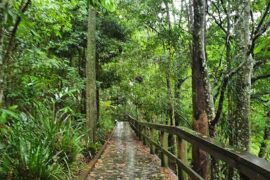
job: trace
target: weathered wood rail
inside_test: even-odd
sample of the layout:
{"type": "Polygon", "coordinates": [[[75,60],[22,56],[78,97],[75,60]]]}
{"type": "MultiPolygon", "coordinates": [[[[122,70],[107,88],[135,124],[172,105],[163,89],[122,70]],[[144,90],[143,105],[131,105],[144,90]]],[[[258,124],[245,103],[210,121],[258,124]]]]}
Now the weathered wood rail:
{"type": "Polygon", "coordinates": [[[200,148],[218,160],[221,160],[231,167],[238,169],[241,174],[245,176],[245,179],[256,180],[270,180],[270,163],[262,158],[259,158],[249,153],[235,150],[229,147],[225,147],[218,143],[213,139],[202,135],[190,129],[183,127],[174,127],[160,124],[156,124],[145,122],[138,121],[128,115],[128,120],[131,126],[134,130],[139,138],[150,145],[150,149],[152,153],[155,153],[155,148],[161,152],[161,164],[164,165],[165,158],[168,158],[171,162],[175,162],[179,168],[178,173],[179,179],[183,179],[183,170],[191,179],[200,180],[204,179],[192,169],[188,164],[184,162],[176,155],[167,150],[164,146],[162,142],[165,133],[177,136],[180,140],[184,140],[192,144],[196,144],[200,148]],[[152,132],[152,130],[156,130],[160,132],[160,144],[156,142],[150,137],[145,134],[146,131],[152,132]]]}

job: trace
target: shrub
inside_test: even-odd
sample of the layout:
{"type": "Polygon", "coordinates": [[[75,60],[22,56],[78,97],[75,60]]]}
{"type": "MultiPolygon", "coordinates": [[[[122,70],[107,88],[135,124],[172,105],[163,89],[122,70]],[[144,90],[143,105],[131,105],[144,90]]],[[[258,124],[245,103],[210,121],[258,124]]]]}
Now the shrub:
{"type": "Polygon", "coordinates": [[[82,151],[81,151],[85,158],[89,160],[93,158],[94,154],[95,155],[100,144],[98,143],[93,143],[89,138],[85,138],[86,140],[85,142],[84,140],[83,147],[82,151]]]}
{"type": "Polygon", "coordinates": [[[77,156],[80,152],[81,151],[80,142],[81,137],[74,131],[70,125],[66,125],[61,129],[59,129],[59,131],[56,135],[52,141],[53,142],[52,147],[56,152],[59,152],[59,155],[62,163],[63,162],[71,163],[75,161],[77,156]]]}
{"type": "MultiPolygon", "coordinates": [[[[68,120],[62,121],[55,119],[49,118],[48,115],[41,115],[37,119],[25,114],[21,114],[19,118],[11,125],[6,127],[5,140],[2,144],[2,148],[0,148],[2,157],[0,161],[1,166],[0,169],[0,179],[5,179],[10,176],[15,179],[47,179],[68,179],[68,177],[65,173],[69,169],[69,165],[74,161],[81,150],[80,141],[81,137],[77,131],[77,129],[72,128],[72,123],[68,120]]],[[[70,172],[68,176],[71,176],[70,172]]]]}
{"type": "Polygon", "coordinates": [[[41,139],[36,138],[34,134],[29,131],[27,132],[25,128],[21,123],[16,123],[10,131],[10,135],[8,137],[7,144],[4,153],[5,155],[1,162],[2,166],[0,171],[1,177],[6,177],[10,176],[14,179],[23,179],[27,180],[32,179],[61,179],[65,175],[62,167],[58,163],[54,161],[56,155],[53,152],[49,147],[47,142],[41,139]]]}

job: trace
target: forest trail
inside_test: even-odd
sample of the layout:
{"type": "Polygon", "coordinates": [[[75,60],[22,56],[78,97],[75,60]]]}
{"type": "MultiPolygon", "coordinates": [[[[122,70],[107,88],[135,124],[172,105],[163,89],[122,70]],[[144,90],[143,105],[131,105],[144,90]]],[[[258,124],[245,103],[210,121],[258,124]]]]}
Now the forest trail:
{"type": "Polygon", "coordinates": [[[105,151],[97,163],[92,171],[88,176],[88,180],[114,179],[115,180],[137,180],[141,179],[143,180],[147,179],[162,180],[172,180],[177,179],[176,177],[170,170],[160,167],[160,161],[158,157],[149,153],[149,149],[142,144],[137,138],[134,132],[131,128],[128,122],[118,122],[114,131],[111,139],[105,151]]]}

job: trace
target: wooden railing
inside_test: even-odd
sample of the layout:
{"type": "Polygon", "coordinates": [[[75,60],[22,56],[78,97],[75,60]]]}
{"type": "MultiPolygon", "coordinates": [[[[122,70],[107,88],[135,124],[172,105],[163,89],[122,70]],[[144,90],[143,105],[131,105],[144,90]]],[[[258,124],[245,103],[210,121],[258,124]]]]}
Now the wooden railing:
{"type": "MultiPolygon", "coordinates": [[[[209,138],[187,128],[183,127],[175,127],[138,121],[128,115],[128,120],[131,126],[139,137],[144,143],[149,142],[151,152],[154,153],[155,149],[161,152],[161,164],[163,165],[166,158],[175,163],[179,167],[178,174],[180,176],[183,174],[179,171],[184,171],[191,179],[200,180],[204,179],[192,169],[188,164],[184,162],[178,157],[169,151],[164,146],[162,142],[165,133],[176,135],[180,139],[184,140],[192,144],[196,144],[200,148],[216,159],[224,161],[230,167],[238,169],[240,173],[244,175],[247,179],[254,180],[270,180],[270,163],[262,158],[259,158],[249,153],[233,150],[233,148],[225,147],[214,141],[214,139],[209,138]],[[160,143],[155,142],[150,136],[146,134],[147,131],[152,132],[154,129],[160,132],[160,143]]],[[[182,177],[178,178],[182,180],[182,177]]]]}

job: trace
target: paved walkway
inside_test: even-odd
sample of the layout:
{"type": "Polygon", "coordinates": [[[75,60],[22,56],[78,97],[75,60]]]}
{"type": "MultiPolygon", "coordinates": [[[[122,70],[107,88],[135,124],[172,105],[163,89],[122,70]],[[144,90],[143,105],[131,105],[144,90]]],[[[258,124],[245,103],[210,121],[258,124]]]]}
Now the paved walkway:
{"type": "Polygon", "coordinates": [[[164,168],[160,168],[160,161],[157,156],[149,154],[149,149],[144,146],[136,137],[128,122],[118,122],[116,128],[114,132],[111,140],[105,151],[95,166],[95,167],[88,177],[88,180],[147,180],[151,179],[156,180],[172,180],[177,179],[175,175],[169,170],[164,168]]]}

